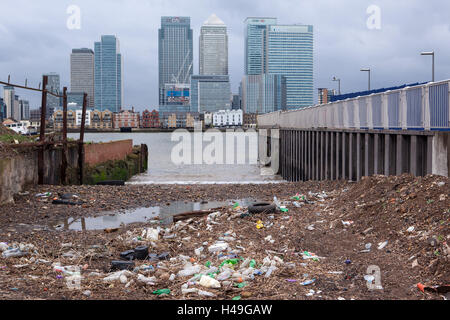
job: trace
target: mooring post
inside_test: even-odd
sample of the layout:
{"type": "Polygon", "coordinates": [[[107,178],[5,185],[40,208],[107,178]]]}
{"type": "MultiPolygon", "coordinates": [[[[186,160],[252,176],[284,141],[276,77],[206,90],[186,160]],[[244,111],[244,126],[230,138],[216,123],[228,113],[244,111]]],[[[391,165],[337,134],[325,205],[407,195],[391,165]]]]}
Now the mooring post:
{"type": "Polygon", "coordinates": [[[38,184],[44,184],[44,160],[45,138],[46,116],[47,93],[47,91],[48,76],[43,75],[43,85],[41,105],[41,115],[40,132],[40,136],[39,140],[43,145],[39,148],[38,157],[38,184]]]}
{"type": "Polygon", "coordinates": [[[63,90],[63,134],[62,138],[63,142],[62,156],[61,169],[61,183],[64,184],[66,183],[67,160],[67,155],[68,151],[67,146],[67,87],[64,87],[63,90]]]}
{"type": "Polygon", "coordinates": [[[79,148],[78,163],[79,161],[79,173],[80,185],[84,184],[83,183],[83,179],[84,157],[84,140],[85,122],[87,103],[87,95],[88,94],[84,93],[83,102],[82,116],[81,123],[80,131],[79,148]]]}

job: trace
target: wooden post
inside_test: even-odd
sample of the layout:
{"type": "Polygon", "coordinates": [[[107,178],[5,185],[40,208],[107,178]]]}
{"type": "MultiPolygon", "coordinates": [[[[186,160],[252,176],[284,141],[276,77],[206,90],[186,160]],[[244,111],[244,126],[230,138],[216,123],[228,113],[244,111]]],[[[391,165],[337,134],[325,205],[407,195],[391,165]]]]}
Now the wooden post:
{"type": "MultiPolygon", "coordinates": [[[[44,142],[45,140],[46,115],[47,94],[47,90],[48,76],[43,75],[43,85],[41,105],[41,114],[40,135],[40,139],[39,137],[40,142],[44,142]]],[[[38,184],[44,184],[44,154],[45,144],[43,144],[39,150],[38,157],[38,184]]]]}
{"type": "Polygon", "coordinates": [[[64,87],[63,90],[63,134],[62,138],[63,142],[62,156],[61,167],[61,182],[62,184],[66,184],[66,180],[67,162],[67,156],[68,152],[67,143],[67,87],[64,87]]]}
{"type": "Polygon", "coordinates": [[[79,164],[79,173],[80,185],[82,185],[84,179],[83,175],[84,163],[84,140],[85,122],[87,103],[87,95],[88,94],[84,93],[82,115],[80,132],[79,147],[79,156],[78,160],[79,164]]]}

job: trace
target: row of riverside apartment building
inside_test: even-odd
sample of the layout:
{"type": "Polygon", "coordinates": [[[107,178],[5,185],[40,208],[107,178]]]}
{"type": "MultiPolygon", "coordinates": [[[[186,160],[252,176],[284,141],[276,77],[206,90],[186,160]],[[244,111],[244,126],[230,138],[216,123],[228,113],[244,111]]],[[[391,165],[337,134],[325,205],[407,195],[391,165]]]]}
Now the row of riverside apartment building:
{"type": "MultiPolygon", "coordinates": [[[[155,110],[151,111],[147,110],[143,111],[142,115],[133,108],[130,110],[125,110],[115,113],[108,110],[103,111],[95,110],[86,110],[85,127],[89,129],[96,129],[105,130],[125,128],[194,128],[196,122],[200,122],[206,127],[226,125],[236,126],[247,125],[256,123],[256,115],[250,114],[244,114],[242,119],[242,111],[240,110],[240,120],[235,123],[214,123],[218,121],[213,121],[213,114],[206,114],[179,112],[166,112],[161,113],[155,110]]],[[[67,112],[67,125],[68,129],[75,129],[81,127],[82,113],[82,109],[69,109],[67,112]]],[[[61,130],[63,125],[63,112],[60,108],[53,112],[52,122],[55,130],[61,130]]],[[[231,110],[227,111],[221,111],[216,114],[225,114],[229,112],[233,113],[233,120],[238,110],[231,110]]]]}

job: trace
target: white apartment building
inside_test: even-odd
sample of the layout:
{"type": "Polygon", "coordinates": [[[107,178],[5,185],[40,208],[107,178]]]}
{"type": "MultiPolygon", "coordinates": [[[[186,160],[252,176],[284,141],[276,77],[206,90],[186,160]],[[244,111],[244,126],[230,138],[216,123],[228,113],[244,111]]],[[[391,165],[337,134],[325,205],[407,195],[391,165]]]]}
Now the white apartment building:
{"type": "Polygon", "coordinates": [[[221,110],[213,114],[213,126],[216,127],[240,126],[242,126],[243,122],[243,112],[240,108],[240,110],[221,110]]]}

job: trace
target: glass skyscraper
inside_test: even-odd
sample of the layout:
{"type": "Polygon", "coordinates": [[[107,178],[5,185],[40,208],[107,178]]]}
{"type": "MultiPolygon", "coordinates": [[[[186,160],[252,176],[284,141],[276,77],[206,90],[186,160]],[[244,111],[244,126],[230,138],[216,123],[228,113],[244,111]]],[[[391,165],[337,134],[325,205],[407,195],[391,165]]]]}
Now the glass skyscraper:
{"type": "Polygon", "coordinates": [[[277,18],[259,18],[249,17],[243,22],[246,24],[245,31],[245,70],[244,75],[257,75],[263,73],[264,48],[263,44],[264,40],[264,32],[268,25],[277,25],[277,18]]]}
{"type": "MultiPolygon", "coordinates": [[[[56,94],[61,94],[60,80],[60,76],[58,73],[53,72],[46,74],[43,74],[48,77],[47,90],[56,94]]],[[[46,107],[49,112],[53,113],[53,110],[60,107],[61,105],[61,99],[58,97],[52,96],[54,95],[47,94],[47,105],[46,107]]]]}
{"type": "Polygon", "coordinates": [[[243,77],[242,84],[242,108],[245,113],[256,113],[261,114],[286,109],[286,77],[281,75],[271,74],[262,74],[258,75],[248,75],[243,77]]]}
{"type": "Polygon", "coordinates": [[[215,112],[221,110],[231,110],[231,101],[230,96],[231,94],[229,76],[227,75],[193,75],[191,79],[191,111],[200,113],[209,112],[215,112]]]}
{"type": "Polygon", "coordinates": [[[228,75],[228,43],[227,28],[223,21],[214,14],[212,14],[201,28],[199,40],[199,75],[228,75]]]}
{"type": "Polygon", "coordinates": [[[108,110],[114,112],[118,112],[122,110],[123,96],[123,61],[122,56],[120,53],[120,46],[119,41],[115,35],[103,35],[100,42],[95,42],[94,53],[94,91],[95,108],[101,111],[108,110]]]}
{"type": "Polygon", "coordinates": [[[287,109],[294,109],[313,105],[313,26],[309,25],[272,25],[267,27],[265,34],[264,47],[264,68],[263,72],[269,74],[280,74],[286,77],[286,103],[287,109]]]}
{"type": "Polygon", "coordinates": [[[87,93],[87,107],[93,108],[95,103],[94,96],[94,54],[93,50],[85,48],[80,49],[73,49],[71,55],[70,59],[71,67],[71,92],[82,93],[87,93]]]}
{"type": "Polygon", "coordinates": [[[161,27],[159,30],[159,105],[167,105],[166,88],[168,84],[186,84],[190,82],[190,77],[193,72],[193,32],[190,26],[190,17],[161,17],[161,27]]]}

